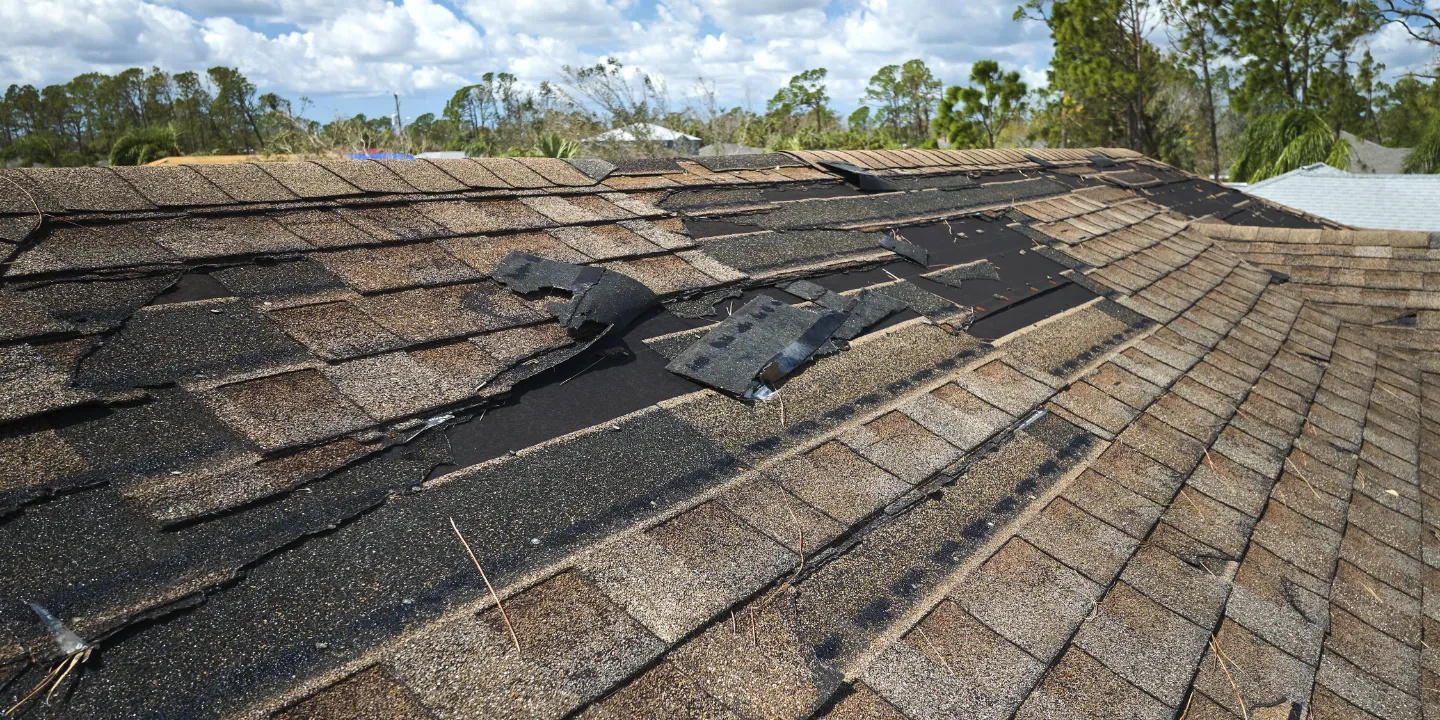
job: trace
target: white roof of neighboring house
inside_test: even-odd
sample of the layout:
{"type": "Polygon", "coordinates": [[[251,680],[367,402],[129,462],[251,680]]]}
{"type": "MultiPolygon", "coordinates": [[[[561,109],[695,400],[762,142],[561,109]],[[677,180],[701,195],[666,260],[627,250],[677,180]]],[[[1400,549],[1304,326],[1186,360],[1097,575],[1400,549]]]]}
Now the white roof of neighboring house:
{"type": "Polygon", "coordinates": [[[1243,192],[1343,224],[1364,228],[1407,230],[1440,231],[1440,175],[1406,174],[1355,174],[1320,163],[1301,168],[1242,188],[1243,192]]]}
{"type": "Polygon", "coordinates": [[[680,133],[658,125],[657,124],[636,124],[620,128],[613,129],[581,142],[634,142],[639,141],[666,142],[684,140],[699,141],[700,138],[680,133]]]}
{"type": "Polygon", "coordinates": [[[424,159],[465,159],[467,154],[463,151],[430,151],[416,154],[415,158],[424,159]]]}
{"type": "Polygon", "coordinates": [[[1397,148],[1387,147],[1356,136],[1343,130],[1340,135],[1351,143],[1351,155],[1348,170],[1353,173],[1376,174],[1397,174],[1402,171],[1404,162],[1410,151],[1410,148],[1397,148]]]}

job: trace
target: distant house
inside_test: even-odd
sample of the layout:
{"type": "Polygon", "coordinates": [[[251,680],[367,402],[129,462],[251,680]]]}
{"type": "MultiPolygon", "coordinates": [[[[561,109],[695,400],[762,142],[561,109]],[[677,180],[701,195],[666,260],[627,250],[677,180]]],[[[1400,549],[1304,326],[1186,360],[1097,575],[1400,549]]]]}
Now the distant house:
{"type": "Polygon", "coordinates": [[[1440,205],[1435,202],[1440,196],[1440,175],[1406,174],[1361,174],[1338,169],[1322,163],[1317,163],[1247,186],[1239,187],[1243,192],[1343,224],[1364,228],[1407,230],[1440,231],[1440,205]]]}
{"type": "Polygon", "coordinates": [[[646,143],[659,144],[680,154],[693,155],[698,153],[702,142],[700,138],[682,133],[652,123],[641,123],[614,129],[582,141],[583,144],[637,144],[646,143]]]}

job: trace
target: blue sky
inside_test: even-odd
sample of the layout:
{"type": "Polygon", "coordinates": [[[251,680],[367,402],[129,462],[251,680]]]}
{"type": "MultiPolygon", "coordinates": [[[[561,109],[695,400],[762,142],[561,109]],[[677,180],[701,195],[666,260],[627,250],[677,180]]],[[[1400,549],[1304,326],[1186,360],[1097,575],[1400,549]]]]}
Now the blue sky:
{"type": "MultiPolygon", "coordinates": [[[[921,57],[948,85],[963,81],[975,59],[992,58],[1019,70],[1031,84],[1041,83],[1051,52],[1043,26],[1013,22],[1014,0],[303,0],[0,0],[0,84],[59,82],[85,71],[113,72],[130,66],[157,66],[173,72],[223,65],[237,66],[264,90],[314,100],[309,116],[324,120],[338,114],[388,115],[394,105],[389,93],[399,92],[406,117],[440,110],[453,91],[487,71],[509,71],[530,85],[557,80],[561,64],[588,65],[608,55],[664,78],[677,106],[692,94],[699,77],[714,83],[721,105],[763,108],[765,100],[792,75],[811,66],[828,68],[833,105],[845,112],[857,105],[867,79],[881,66],[921,57]]],[[[1428,52],[1392,31],[1373,39],[1374,52],[1394,70],[1424,63],[1428,52]]]]}

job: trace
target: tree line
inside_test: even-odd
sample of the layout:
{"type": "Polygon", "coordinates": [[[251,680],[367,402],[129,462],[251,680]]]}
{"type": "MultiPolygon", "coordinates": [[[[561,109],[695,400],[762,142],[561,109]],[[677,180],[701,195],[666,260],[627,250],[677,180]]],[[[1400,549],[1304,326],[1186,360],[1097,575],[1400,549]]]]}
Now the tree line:
{"type": "Polygon", "coordinates": [[[985,59],[974,64],[966,82],[947,87],[919,58],[876,70],[854,111],[843,117],[835,111],[824,68],[805,69],[775,91],[763,108],[721,106],[711,83],[700,79],[677,104],[663,80],[610,59],[586,67],[563,66],[556,81],[529,87],[507,72],[484,72],[477,83],[457,89],[443,110],[397,125],[387,112],[319,121],[306,117],[312,103],[260,92],[237,68],[215,67],[203,73],[132,69],[113,75],[90,73],[44,88],[10,85],[0,103],[0,160],[13,165],[134,164],[176,154],[322,153],[380,148],[396,151],[461,150],[473,156],[584,153],[605,156],[666,153],[662,141],[600,144],[576,143],[613,128],[664,127],[696,136],[705,144],[730,143],[768,149],[1045,146],[1121,146],[1196,172],[1253,181],[1319,160],[1345,167],[1351,151],[1348,135],[1394,147],[1413,147],[1407,171],[1440,172],[1440,90],[1432,69],[1413,69],[1390,84],[1381,80],[1385,67],[1373,58],[1366,44],[1387,23],[1399,23],[1415,41],[1440,51],[1440,25],[1421,0],[1028,0],[1015,11],[1015,21],[1042,23],[1052,36],[1054,52],[1044,88],[1028,88],[1017,71],[985,59]]]}

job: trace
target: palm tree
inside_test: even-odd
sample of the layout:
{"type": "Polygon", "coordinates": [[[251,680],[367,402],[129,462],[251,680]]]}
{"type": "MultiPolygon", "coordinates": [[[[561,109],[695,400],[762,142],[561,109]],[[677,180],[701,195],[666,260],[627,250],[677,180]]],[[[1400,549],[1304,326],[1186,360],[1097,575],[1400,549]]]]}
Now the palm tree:
{"type": "Polygon", "coordinates": [[[1403,166],[1403,173],[1440,173],[1440,119],[1434,119],[1430,124],[1425,134],[1407,156],[1403,166]]]}
{"type": "Polygon", "coordinates": [[[162,158],[181,154],[178,139],[178,133],[172,124],[145,128],[132,128],[124,133],[112,146],[109,160],[111,165],[142,165],[162,158]]]}
{"type": "Polygon", "coordinates": [[[554,158],[574,158],[580,149],[578,143],[562,138],[559,134],[552,133],[539,138],[532,151],[535,156],[554,158]]]}
{"type": "Polygon", "coordinates": [[[1253,183],[1308,165],[1322,162],[1345,170],[1349,165],[1351,149],[1350,143],[1332,130],[1317,111],[1306,108],[1297,108],[1273,113],[1257,118],[1243,132],[1240,139],[1240,153],[1231,168],[1231,181],[1253,183]]]}

